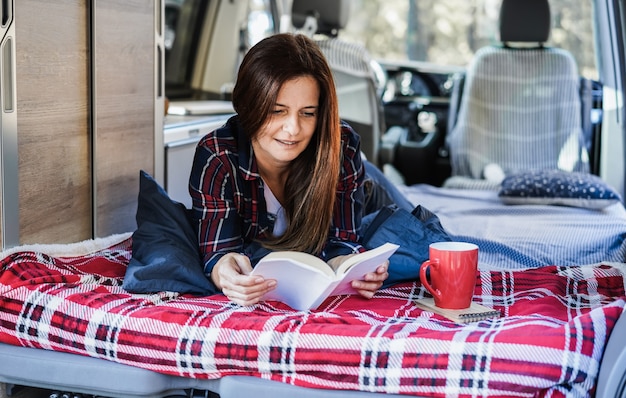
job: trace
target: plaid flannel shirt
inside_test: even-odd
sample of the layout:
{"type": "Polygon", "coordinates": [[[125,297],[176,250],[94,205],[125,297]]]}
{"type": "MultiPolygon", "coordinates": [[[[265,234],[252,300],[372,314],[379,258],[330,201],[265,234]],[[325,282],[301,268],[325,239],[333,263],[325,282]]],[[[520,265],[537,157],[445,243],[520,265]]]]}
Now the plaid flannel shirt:
{"type": "MultiPolygon", "coordinates": [[[[253,152],[251,143],[242,130],[236,115],[222,127],[206,135],[197,146],[189,183],[189,189],[193,204],[192,217],[197,226],[200,249],[205,266],[204,273],[209,275],[216,262],[227,252],[236,252],[247,255],[254,264],[269,251],[258,242],[268,237],[273,229],[274,217],[267,212],[263,189],[263,184],[253,152]]],[[[358,233],[361,222],[364,198],[363,189],[364,170],[360,152],[359,137],[349,125],[342,123],[341,131],[343,160],[332,222],[326,245],[321,256],[325,260],[341,255],[362,251],[358,233]]]]}

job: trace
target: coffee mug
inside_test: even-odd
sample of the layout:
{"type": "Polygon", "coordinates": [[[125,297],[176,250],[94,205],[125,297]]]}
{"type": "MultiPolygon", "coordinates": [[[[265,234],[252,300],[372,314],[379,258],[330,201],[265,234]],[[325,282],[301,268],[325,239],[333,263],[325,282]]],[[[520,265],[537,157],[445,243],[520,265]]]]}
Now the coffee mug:
{"type": "Polygon", "coordinates": [[[435,305],[440,308],[453,309],[465,309],[470,307],[476,282],[478,263],[478,245],[462,242],[437,242],[429,245],[429,259],[422,263],[420,270],[420,280],[423,285],[433,296],[435,305]],[[429,273],[430,283],[428,279],[427,273],[429,273]]]}

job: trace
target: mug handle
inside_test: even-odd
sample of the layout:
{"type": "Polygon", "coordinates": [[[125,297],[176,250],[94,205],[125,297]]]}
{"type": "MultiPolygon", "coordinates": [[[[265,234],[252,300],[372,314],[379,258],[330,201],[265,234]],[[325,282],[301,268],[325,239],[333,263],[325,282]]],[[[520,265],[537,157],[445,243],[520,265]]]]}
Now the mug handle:
{"type": "Polygon", "coordinates": [[[420,280],[423,286],[435,297],[440,300],[442,295],[439,290],[432,287],[428,282],[426,274],[427,270],[429,266],[433,266],[435,269],[439,264],[438,260],[425,260],[420,267],[420,280]]]}

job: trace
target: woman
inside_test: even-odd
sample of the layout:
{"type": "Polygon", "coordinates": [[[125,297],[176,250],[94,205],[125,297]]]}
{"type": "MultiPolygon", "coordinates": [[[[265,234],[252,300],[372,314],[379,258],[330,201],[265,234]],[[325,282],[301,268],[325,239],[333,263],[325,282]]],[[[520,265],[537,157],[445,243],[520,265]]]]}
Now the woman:
{"type": "MultiPolygon", "coordinates": [[[[312,40],[303,35],[279,34],[263,40],[250,49],[242,61],[232,99],[236,115],[222,127],[204,137],[199,143],[194,160],[190,180],[190,192],[193,202],[193,216],[198,225],[200,247],[205,266],[205,272],[230,300],[241,305],[256,304],[265,293],[276,286],[276,281],[248,275],[256,261],[272,250],[296,250],[315,254],[335,267],[344,257],[365,250],[358,242],[364,200],[363,189],[364,172],[358,136],[350,127],[339,120],[337,99],[331,71],[322,53],[312,40]]],[[[352,285],[363,297],[371,298],[387,277],[387,262],[352,285]]]]}

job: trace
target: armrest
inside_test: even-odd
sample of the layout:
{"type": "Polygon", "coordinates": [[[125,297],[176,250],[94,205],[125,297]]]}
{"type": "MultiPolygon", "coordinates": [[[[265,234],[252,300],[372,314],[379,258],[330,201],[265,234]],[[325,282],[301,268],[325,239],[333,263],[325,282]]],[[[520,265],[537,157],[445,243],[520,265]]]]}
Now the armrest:
{"type": "Polygon", "coordinates": [[[596,398],[622,398],[626,397],[626,312],[624,312],[617,322],[610,335],[600,365],[600,369],[597,384],[596,398]]]}

